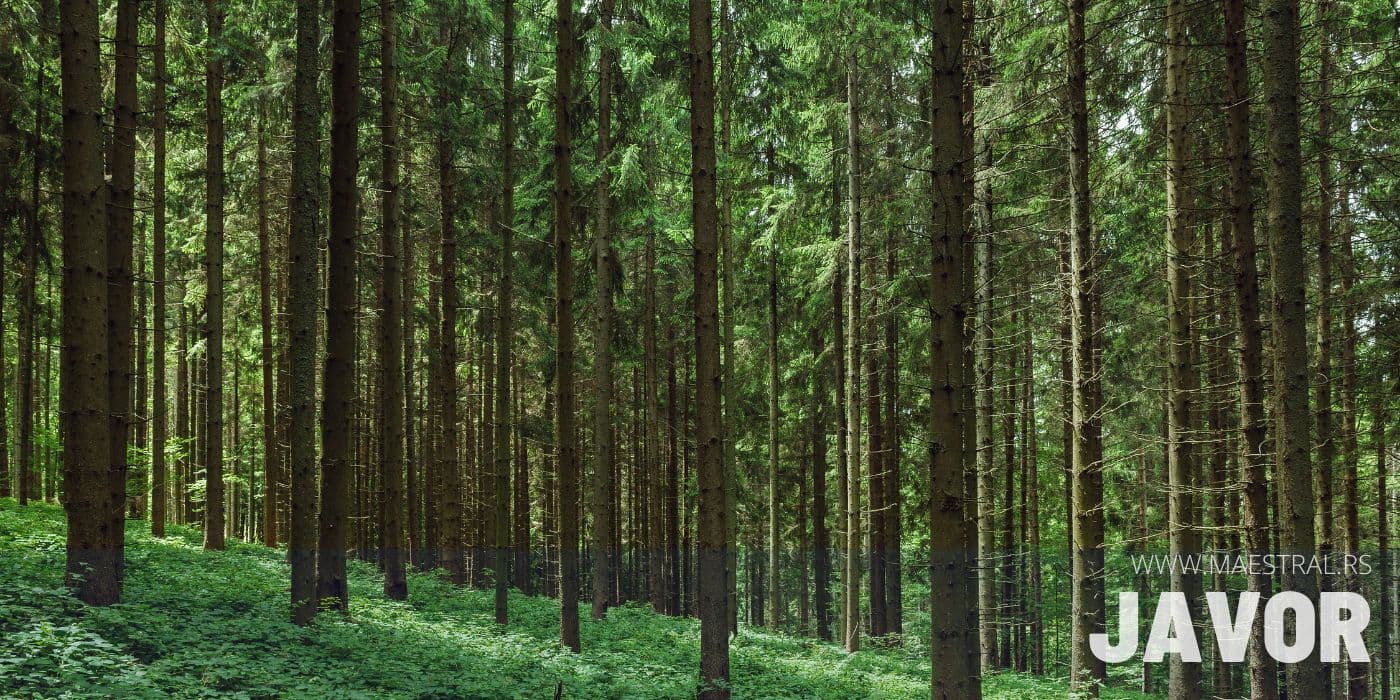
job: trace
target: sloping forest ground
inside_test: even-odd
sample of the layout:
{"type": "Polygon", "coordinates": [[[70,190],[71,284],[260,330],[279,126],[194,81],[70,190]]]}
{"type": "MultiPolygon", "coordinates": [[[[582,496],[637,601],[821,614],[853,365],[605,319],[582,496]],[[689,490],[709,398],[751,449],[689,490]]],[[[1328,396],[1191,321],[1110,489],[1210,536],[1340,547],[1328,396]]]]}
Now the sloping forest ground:
{"type": "MultiPolygon", "coordinates": [[[[698,673],[698,622],[659,615],[640,605],[613,609],[606,621],[592,622],[583,610],[582,655],[569,654],[557,641],[557,601],[511,593],[509,630],[494,624],[492,591],[454,588],[431,574],[410,574],[409,600],[397,603],[382,596],[382,579],[372,565],[351,562],[352,617],[324,614],[308,629],[287,622],[288,571],[281,551],[233,541],[225,553],[202,550],[198,530],[173,526],[167,539],[152,539],[143,521],[128,521],[124,602],[103,609],[84,606],[63,589],[64,517],[59,505],[32,505],[20,510],[10,498],[0,501],[0,695],[7,697],[121,697],[552,698],[562,682],[564,698],[680,698],[692,696],[698,673]]],[[[744,628],[731,647],[736,698],[928,698],[928,660],[919,645],[846,654],[836,645],[744,628]]],[[[987,698],[1047,698],[1068,696],[1064,680],[998,673],[986,681],[987,698]]],[[[1114,699],[1142,696],[1109,692],[1114,699]]]]}

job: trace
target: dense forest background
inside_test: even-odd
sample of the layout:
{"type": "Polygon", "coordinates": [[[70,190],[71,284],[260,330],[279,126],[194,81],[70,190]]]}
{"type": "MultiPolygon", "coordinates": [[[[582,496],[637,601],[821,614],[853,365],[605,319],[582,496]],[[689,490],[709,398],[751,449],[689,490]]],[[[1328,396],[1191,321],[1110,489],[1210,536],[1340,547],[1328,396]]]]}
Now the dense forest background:
{"type": "MultiPolygon", "coordinates": [[[[39,0],[0,6],[0,498],[5,498],[0,629],[28,650],[0,660],[20,695],[56,692],[20,671],[56,654],[24,634],[86,614],[40,591],[59,577],[84,603],[127,607],[151,574],[209,567],[254,581],[234,592],[281,601],[263,615],[301,626],[331,610],[395,625],[381,602],[474,588],[499,631],[539,628],[539,598],[561,599],[556,640],[586,657],[595,619],[644,628],[629,608],[700,619],[698,669],[694,628],[661,628],[693,650],[656,663],[681,679],[605,690],[583,675],[558,683],[583,696],[646,686],[728,697],[731,647],[766,634],[816,638],[923,668],[923,677],[882,691],[948,697],[1077,693],[1390,698],[1395,568],[1389,556],[1388,438],[1396,407],[1400,10],[1384,0],[742,2],[363,0],[39,0]],[[1116,618],[1116,591],[1141,591],[1147,620],[1158,590],[1187,591],[1203,631],[1202,590],[1360,590],[1371,603],[1370,664],[1272,663],[1256,624],[1247,662],[1144,664],[1106,667],[1089,656],[1087,637],[1116,618]],[[1135,570],[1132,554],[1268,551],[1369,554],[1369,576],[1198,575],[1135,570]],[[191,539],[247,560],[181,558],[158,543],[191,539]],[[238,541],[285,549],[285,558],[246,551],[238,541]],[[67,539],[47,560],[42,532],[67,539]],[[37,503],[62,502],[65,528],[37,503]]],[[[778,645],[736,660],[735,696],[881,693],[880,678],[797,681],[749,672],[810,651],[778,645]]],[[[420,694],[486,696],[535,691],[454,687],[420,694]]],[[[132,644],[134,664],[171,654],[132,644]]]]}

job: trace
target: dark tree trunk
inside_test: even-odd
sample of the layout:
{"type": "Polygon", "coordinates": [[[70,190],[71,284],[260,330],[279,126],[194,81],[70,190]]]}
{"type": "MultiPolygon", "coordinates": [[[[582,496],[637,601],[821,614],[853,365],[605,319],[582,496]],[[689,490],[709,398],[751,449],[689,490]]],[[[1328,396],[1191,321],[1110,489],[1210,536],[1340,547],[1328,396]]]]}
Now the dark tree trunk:
{"type": "Polygon", "coordinates": [[[595,188],[596,227],[594,249],[596,288],[593,417],[594,444],[591,504],[592,518],[592,618],[601,620],[609,606],[615,602],[614,572],[617,565],[617,553],[611,544],[616,514],[613,508],[615,484],[614,480],[613,399],[614,383],[612,349],[613,321],[613,256],[610,213],[610,184],[612,68],[615,51],[612,47],[613,0],[602,0],[600,26],[601,38],[598,69],[598,129],[597,160],[601,168],[595,188]]]}
{"type": "Polygon", "coordinates": [[[553,178],[554,269],[556,285],[555,316],[557,337],[556,356],[556,438],[558,453],[558,485],[560,537],[561,642],[576,653],[580,651],[578,608],[579,586],[579,502],[580,472],[574,379],[575,325],[572,305],[574,276],[572,257],[573,205],[574,187],[571,174],[574,52],[574,12],[572,0],[556,0],[556,74],[555,78],[553,178]]]}
{"type": "Polygon", "coordinates": [[[319,153],[320,107],[316,86],[318,70],[319,16],[316,0],[298,0],[296,7],[296,50],[292,120],[293,142],[289,212],[290,225],[288,249],[289,407],[290,514],[288,538],[291,573],[292,621],[299,625],[308,625],[316,611],[317,484],[315,443],[317,330],[316,313],[318,259],[317,252],[319,205],[319,153]]]}
{"type": "Polygon", "coordinates": [[[225,523],[223,469],[223,325],[224,135],[222,96],[224,73],[222,54],[224,11],[221,0],[205,0],[209,43],[213,48],[205,65],[206,131],[205,273],[206,281],[205,355],[206,359],[203,416],[206,494],[204,520],[204,545],[206,549],[220,550],[224,548],[225,523]]]}
{"type": "Polygon", "coordinates": [[[701,613],[701,665],[699,697],[708,700],[723,700],[729,697],[729,627],[725,568],[727,556],[726,489],[720,421],[721,377],[718,330],[716,163],[714,123],[714,73],[712,37],[712,10],[709,0],[689,0],[689,73],[692,215],[694,234],[694,303],[696,364],[697,468],[699,491],[699,609],[701,613]]]}
{"type": "Polygon", "coordinates": [[[112,470],[109,416],[107,312],[108,302],[108,241],[101,147],[101,86],[98,11],[94,0],[61,0],[59,24],[63,113],[63,185],[62,250],[63,256],[61,368],[64,506],[67,517],[65,582],[83,602],[97,606],[118,602],[122,586],[120,571],[122,538],[112,538],[110,476],[112,470]]]}
{"type": "Polygon", "coordinates": [[[384,572],[384,594],[391,599],[402,600],[408,596],[405,576],[406,542],[404,522],[405,496],[404,491],[405,387],[403,369],[404,327],[403,242],[398,230],[400,224],[399,135],[396,1],[382,0],[380,9],[381,121],[382,154],[381,231],[381,311],[379,332],[380,434],[380,464],[384,498],[379,542],[384,572]]]}

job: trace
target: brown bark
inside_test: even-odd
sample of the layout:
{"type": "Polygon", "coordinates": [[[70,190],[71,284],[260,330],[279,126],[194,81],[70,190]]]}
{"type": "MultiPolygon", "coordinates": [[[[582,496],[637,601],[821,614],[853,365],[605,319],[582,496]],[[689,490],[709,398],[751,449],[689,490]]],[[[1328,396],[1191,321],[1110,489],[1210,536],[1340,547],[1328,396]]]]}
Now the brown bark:
{"type": "Polygon", "coordinates": [[[966,473],[964,420],[968,413],[963,326],[967,312],[970,266],[964,210],[969,196],[965,174],[968,155],[967,139],[970,126],[964,119],[964,38],[970,23],[957,0],[941,0],[932,7],[932,76],[929,84],[931,157],[930,204],[931,243],[929,255],[931,321],[929,371],[931,408],[926,426],[929,455],[930,506],[929,510],[932,655],[931,698],[978,698],[982,694],[974,648],[969,610],[973,607],[970,568],[977,564],[968,552],[972,540],[970,512],[974,507],[966,473]]]}
{"type": "Polygon", "coordinates": [[[1069,18],[1068,87],[1071,122],[1069,267],[1071,274],[1071,365],[1074,438],[1072,448],[1073,550],[1071,688],[1097,698],[1099,683],[1107,677],[1104,663],[1091,654],[1088,636],[1103,631],[1105,622],[1103,555],[1104,538],[1102,448],[1096,418],[1099,411],[1095,358],[1098,334],[1094,314],[1096,286],[1089,183],[1087,72],[1085,62],[1085,0],[1071,0],[1069,18]]]}
{"type": "Polygon", "coordinates": [[[124,536],[127,497],[128,445],[132,423],[133,320],[132,316],[135,130],[137,103],[136,79],[137,67],[137,7],[131,0],[117,2],[117,21],[114,50],[114,95],[112,129],[107,167],[110,174],[107,193],[107,331],[110,460],[107,526],[117,557],[117,576],[124,576],[123,548],[116,545],[124,536]]]}
{"type": "Polygon", "coordinates": [[[595,187],[595,227],[594,256],[596,283],[596,300],[594,334],[593,420],[594,444],[591,504],[592,518],[592,597],[591,616],[595,619],[604,618],[608,607],[616,601],[617,592],[614,586],[614,573],[618,563],[618,553],[613,547],[612,538],[615,520],[618,516],[613,507],[616,485],[614,481],[613,398],[614,383],[612,350],[614,254],[611,235],[610,204],[611,168],[611,109],[613,66],[616,52],[612,45],[613,0],[603,0],[601,6],[598,93],[598,128],[597,159],[601,169],[595,187]]]}
{"type": "MultiPolygon", "coordinates": [[[[1279,552],[1287,554],[1316,555],[1308,406],[1309,372],[1305,310],[1305,258],[1303,254],[1301,215],[1302,186],[1298,107],[1299,75],[1299,10],[1297,0],[1265,0],[1262,6],[1263,64],[1263,88],[1268,138],[1268,232],[1273,283],[1272,307],[1278,431],[1275,440],[1279,478],[1279,552]]],[[[1289,670],[1288,697],[1322,697],[1325,676],[1316,650],[1289,670]]],[[[1300,574],[1285,568],[1282,587],[1317,601],[1318,582],[1311,573],[1300,574]]]]}
{"type": "Polygon", "coordinates": [[[554,110],[553,199],[556,347],[556,437],[558,460],[558,485],[560,537],[561,642],[576,653],[580,651],[578,610],[579,584],[579,502],[580,472],[574,379],[575,323],[572,305],[574,276],[572,259],[573,205],[574,188],[571,171],[573,99],[573,74],[575,62],[574,13],[572,0],[556,0],[556,65],[554,110]]]}
{"type": "Polygon", "coordinates": [[[709,0],[689,0],[689,73],[692,213],[694,257],[694,310],[696,367],[697,469],[699,492],[699,608],[701,616],[701,686],[696,697],[708,700],[723,700],[729,697],[729,627],[725,565],[728,558],[726,488],[720,420],[721,378],[718,329],[716,166],[714,122],[714,73],[712,37],[712,10],[709,0]]]}
{"type": "Polygon", "coordinates": [[[105,606],[118,601],[121,593],[121,538],[112,538],[110,476],[112,470],[109,420],[107,310],[108,303],[106,203],[101,152],[101,90],[98,15],[94,0],[61,0],[59,20],[63,117],[62,299],[61,404],[64,453],[64,506],[67,517],[65,584],[85,603],[105,606]]]}
{"type": "Polygon", "coordinates": [[[209,45],[213,47],[205,67],[206,136],[205,269],[206,283],[205,306],[205,382],[203,412],[203,439],[206,492],[204,519],[204,545],[206,549],[220,550],[224,548],[225,511],[223,473],[223,293],[224,169],[224,130],[222,96],[224,73],[222,54],[224,11],[221,0],[205,0],[209,45]]]}
{"type": "Polygon", "coordinates": [[[379,333],[380,434],[380,465],[384,499],[379,547],[384,571],[384,594],[391,599],[402,600],[408,596],[405,576],[406,544],[404,521],[405,499],[403,474],[405,463],[405,377],[403,373],[404,325],[403,242],[398,230],[400,224],[399,139],[397,43],[397,10],[395,0],[382,0],[380,8],[381,123],[382,154],[380,302],[382,306],[379,333]]]}
{"type": "Polygon", "coordinates": [[[316,612],[317,481],[315,444],[317,327],[315,305],[317,294],[317,220],[319,216],[319,154],[320,108],[316,87],[319,14],[315,0],[298,0],[296,8],[296,54],[292,121],[293,143],[289,212],[290,226],[288,247],[289,363],[290,384],[288,393],[290,416],[288,434],[290,470],[290,509],[288,552],[291,568],[292,620],[298,625],[307,625],[316,612]]]}

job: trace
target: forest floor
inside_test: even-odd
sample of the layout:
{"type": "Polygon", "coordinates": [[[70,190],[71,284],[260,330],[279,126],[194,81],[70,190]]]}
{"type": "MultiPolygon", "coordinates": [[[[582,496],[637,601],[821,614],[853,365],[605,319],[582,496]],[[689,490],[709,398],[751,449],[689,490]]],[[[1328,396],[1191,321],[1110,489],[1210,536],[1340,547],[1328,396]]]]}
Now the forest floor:
{"type": "MultiPolygon", "coordinates": [[[[64,516],[54,504],[19,508],[13,499],[0,499],[0,697],[64,697],[551,698],[561,682],[564,698],[681,698],[693,696],[698,664],[698,622],[658,615],[639,605],[613,609],[605,621],[593,622],[582,609],[582,655],[569,654],[557,641],[558,609],[556,601],[511,592],[509,628],[494,624],[492,591],[453,588],[433,575],[410,573],[408,601],[390,601],[382,595],[382,579],[373,566],[355,560],[350,564],[351,616],[323,615],[308,629],[287,622],[288,570],[282,551],[230,540],[227,552],[204,552],[197,530],[172,526],[166,539],[151,538],[145,521],[128,521],[124,602],[107,608],[87,608],[63,589],[64,516]]],[[[928,661],[920,648],[876,649],[847,654],[834,644],[744,628],[731,646],[735,698],[928,698],[928,661]]],[[[987,698],[1055,698],[1068,696],[1064,680],[998,673],[986,679],[987,698]]],[[[1140,697],[1109,692],[1105,697],[1140,697]]]]}

